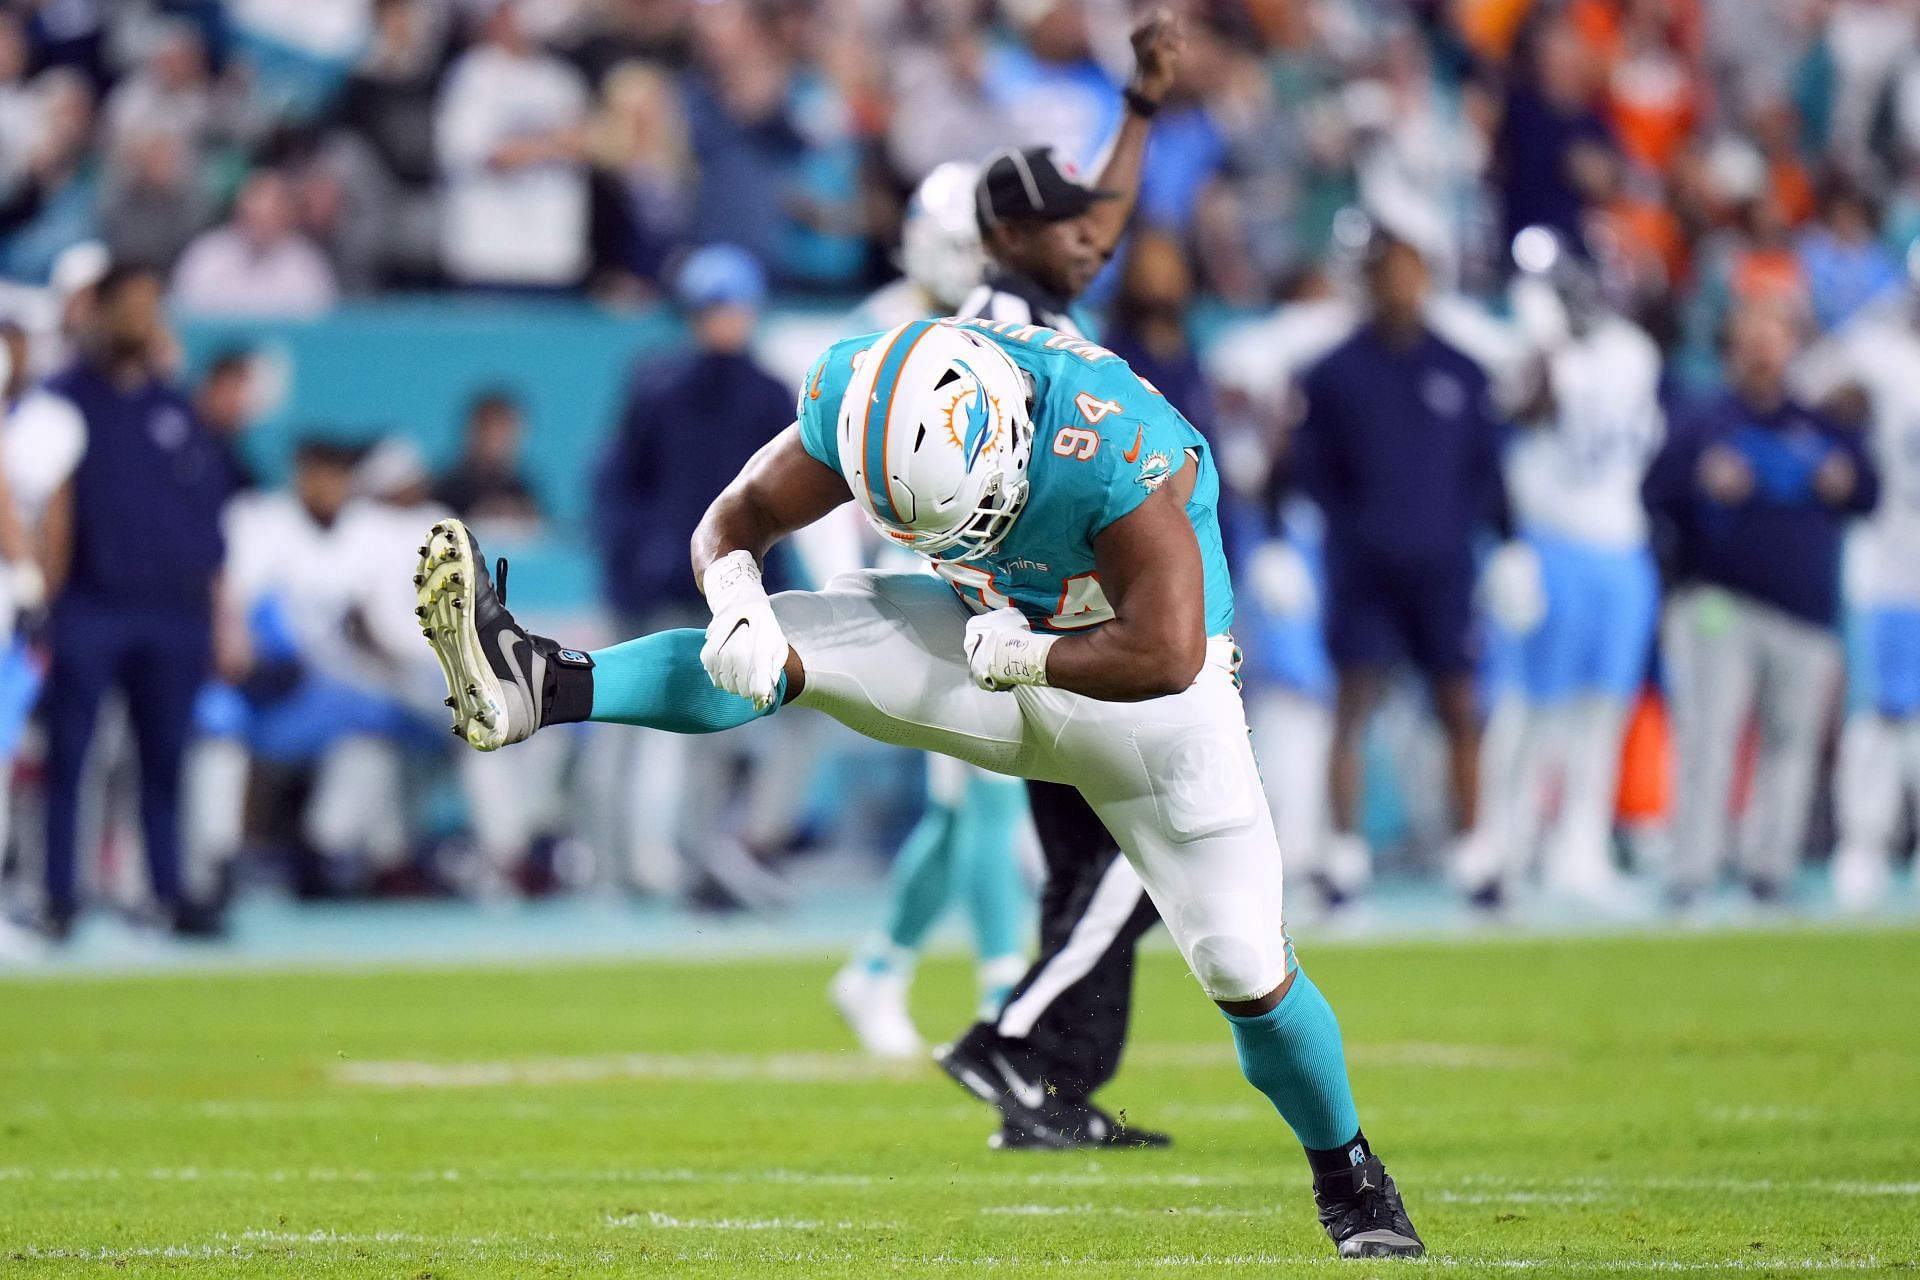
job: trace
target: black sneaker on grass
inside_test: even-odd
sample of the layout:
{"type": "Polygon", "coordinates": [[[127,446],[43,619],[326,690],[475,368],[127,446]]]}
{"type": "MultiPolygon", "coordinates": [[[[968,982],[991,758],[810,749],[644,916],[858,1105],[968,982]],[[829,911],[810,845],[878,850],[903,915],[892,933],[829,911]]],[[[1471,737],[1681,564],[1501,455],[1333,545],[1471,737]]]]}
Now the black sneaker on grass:
{"type": "Polygon", "coordinates": [[[1134,1127],[1085,1100],[1060,1089],[1045,1077],[1044,1065],[1037,1063],[1031,1049],[1001,1037],[989,1023],[978,1023],[954,1043],[936,1050],[934,1060],[964,1089],[1001,1112],[1003,1128],[989,1140],[994,1149],[1068,1149],[1170,1146],[1171,1138],[1166,1134],[1134,1127]]]}
{"type": "Polygon", "coordinates": [[[1319,1219],[1343,1258],[1416,1258],[1424,1255],[1424,1245],[1411,1222],[1396,1186],[1377,1157],[1369,1155],[1362,1164],[1316,1178],[1314,1192],[1319,1219]]]}

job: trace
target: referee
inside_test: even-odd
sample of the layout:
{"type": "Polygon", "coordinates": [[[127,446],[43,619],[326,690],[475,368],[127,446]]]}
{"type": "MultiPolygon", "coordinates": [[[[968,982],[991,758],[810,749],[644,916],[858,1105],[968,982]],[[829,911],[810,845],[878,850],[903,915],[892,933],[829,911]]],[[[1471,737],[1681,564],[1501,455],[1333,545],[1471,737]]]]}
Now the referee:
{"type": "MultiPolygon", "coordinates": [[[[1118,1069],[1129,1019],[1134,946],[1159,919],[1137,876],[1106,829],[1076,790],[1059,784],[1028,782],[1030,804],[1048,872],[1040,903],[1041,952],[994,1020],[978,1022],[936,1058],[959,1083],[998,1108],[1004,1120],[995,1147],[1164,1146],[1168,1137],[1124,1124],[1093,1104],[1090,1098],[1118,1069]]],[[[1178,26],[1162,9],[1145,18],[1131,35],[1137,66],[1124,94],[1125,116],[1093,189],[1079,183],[1072,167],[1046,148],[1003,151],[988,159],[976,190],[976,210],[989,263],[986,278],[957,314],[1045,327],[1084,337],[1068,309],[1115,253],[1135,204],[1150,121],[1173,82],[1180,43],[1178,26]]]]}

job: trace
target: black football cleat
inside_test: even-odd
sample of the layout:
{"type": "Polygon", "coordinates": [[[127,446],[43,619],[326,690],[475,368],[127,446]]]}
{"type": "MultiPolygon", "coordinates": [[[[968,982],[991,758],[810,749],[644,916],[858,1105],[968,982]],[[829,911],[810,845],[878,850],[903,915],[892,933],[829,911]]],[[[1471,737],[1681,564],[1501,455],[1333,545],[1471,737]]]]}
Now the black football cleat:
{"type": "Polygon", "coordinates": [[[1116,1117],[1089,1103],[1081,1102],[1077,1107],[1062,1100],[1062,1106],[1051,1116],[1028,1118],[1018,1123],[1003,1116],[1001,1129],[989,1137],[988,1145],[994,1150],[1058,1150],[1136,1148],[1165,1148],[1173,1145],[1171,1136],[1163,1132],[1139,1128],[1129,1125],[1123,1115],[1116,1117]]]}
{"type": "Polygon", "coordinates": [[[1172,1139],[1166,1134],[1129,1125],[1083,1099],[1062,1091],[1037,1069],[1032,1051],[999,1036],[992,1026],[981,1022],[952,1044],[935,1051],[935,1061],[963,1088],[1001,1112],[1002,1129],[990,1138],[989,1145],[1002,1150],[1071,1149],[1170,1146],[1172,1139]]]}
{"type": "Polygon", "coordinates": [[[1424,1254],[1424,1244],[1413,1227],[1396,1186],[1378,1157],[1370,1155],[1361,1165],[1317,1178],[1313,1189],[1319,1218],[1342,1258],[1418,1258],[1424,1254]]]}
{"type": "Polygon", "coordinates": [[[591,668],[591,658],[522,629],[505,606],[504,593],[506,562],[500,561],[501,588],[497,590],[476,540],[463,522],[450,517],[435,523],[422,547],[414,581],[418,599],[416,614],[441,666],[448,690],[447,704],[453,713],[453,732],[478,750],[489,751],[526,739],[547,720],[555,685],[549,668],[555,664],[591,668]]]}

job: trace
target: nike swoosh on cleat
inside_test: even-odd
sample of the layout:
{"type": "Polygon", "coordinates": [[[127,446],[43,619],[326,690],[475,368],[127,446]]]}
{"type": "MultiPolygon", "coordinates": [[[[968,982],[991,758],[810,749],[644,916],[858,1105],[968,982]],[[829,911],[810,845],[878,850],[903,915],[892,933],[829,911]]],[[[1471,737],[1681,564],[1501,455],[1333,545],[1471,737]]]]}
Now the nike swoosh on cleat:
{"type": "Polygon", "coordinates": [[[1025,1107],[1034,1110],[1042,1109],[1045,1099],[1044,1089],[1039,1085],[1026,1080],[1015,1071],[1003,1056],[994,1051],[988,1056],[1002,1078],[1008,1092],[1025,1107]]]}
{"type": "Polygon", "coordinates": [[[1136,461],[1139,455],[1143,442],[1144,428],[1137,428],[1136,439],[1132,447],[1123,453],[1123,459],[1126,463],[1130,464],[1136,461]]]}

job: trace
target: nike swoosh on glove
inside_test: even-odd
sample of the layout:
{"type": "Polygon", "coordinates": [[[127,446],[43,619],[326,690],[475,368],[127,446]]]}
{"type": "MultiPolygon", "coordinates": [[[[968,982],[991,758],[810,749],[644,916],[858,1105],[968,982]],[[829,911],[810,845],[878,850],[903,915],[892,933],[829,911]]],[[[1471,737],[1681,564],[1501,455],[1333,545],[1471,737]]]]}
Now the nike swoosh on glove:
{"type": "Polygon", "coordinates": [[[1020,685],[1044,686],[1048,683],[1046,668],[1047,654],[1059,637],[1033,633],[1024,613],[1013,607],[1006,607],[970,618],[966,625],[964,644],[971,676],[978,687],[991,691],[1004,691],[1020,685]]]}
{"type": "Polygon", "coordinates": [[[713,615],[700,656],[702,664],[716,688],[748,699],[759,710],[767,710],[774,703],[789,647],[763,587],[761,569],[750,553],[741,549],[710,563],[703,576],[704,590],[713,615]]]}

